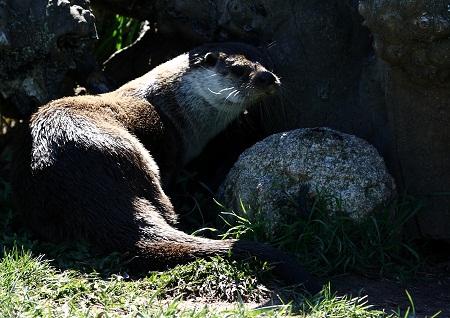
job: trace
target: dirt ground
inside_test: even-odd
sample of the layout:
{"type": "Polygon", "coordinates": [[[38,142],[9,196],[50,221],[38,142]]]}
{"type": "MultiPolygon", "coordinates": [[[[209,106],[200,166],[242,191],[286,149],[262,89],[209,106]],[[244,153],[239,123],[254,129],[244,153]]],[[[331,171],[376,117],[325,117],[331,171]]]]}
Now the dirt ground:
{"type": "MultiPolygon", "coordinates": [[[[409,292],[413,299],[416,316],[411,315],[408,317],[421,318],[431,317],[436,314],[440,313],[435,317],[446,318],[450,317],[450,262],[444,267],[440,266],[418,274],[417,277],[405,283],[401,283],[395,280],[381,279],[372,279],[358,275],[350,274],[332,278],[331,283],[332,288],[338,295],[367,296],[368,304],[372,305],[374,309],[384,310],[388,315],[400,309],[403,315],[410,304],[405,289],[409,292]]],[[[184,301],[180,303],[180,308],[196,309],[200,309],[205,306],[219,310],[227,310],[235,308],[236,304],[227,302],[213,301],[207,299],[197,298],[198,299],[184,301]]],[[[280,304],[279,300],[274,297],[260,303],[245,303],[245,307],[254,308],[263,307],[280,304]]]]}
{"type": "Polygon", "coordinates": [[[362,295],[367,295],[369,303],[380,309],[384,309],[388,314],[400,308],[404,311],[409,305],[409,300],[404,290],[408,290],[413,299],[416,312],[416,317],[430,317],[440,311],[441,313],[436,317],[450,317],[450,263],[444,268],[440,267],[426,272],[419,273],[416,278],[403,284],[398,282],[385,279],[381,280],[376,280],[354,275],[346,275],[332,279],[332,286],[340,293],[352,294],[354,296],[362,295]]]}

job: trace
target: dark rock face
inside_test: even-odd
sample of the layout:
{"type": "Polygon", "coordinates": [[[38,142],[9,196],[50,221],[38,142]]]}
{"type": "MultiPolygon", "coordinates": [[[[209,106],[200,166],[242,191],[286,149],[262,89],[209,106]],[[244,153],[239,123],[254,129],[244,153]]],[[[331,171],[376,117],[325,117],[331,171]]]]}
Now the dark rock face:
{"type": "Polygon", "coordinates": [[[399,188],[425,200],[426,207],[417,222],[420,235],[449,240],[450,216],[450,198],[444,195],[450,188],[450,169],[448,141],[450,134],[450,94],[448,90],[450,69],[450,28],[448,1],[360,1],[359,9],[372,33],[363,27],[363,18],[357,13],[358,1],[294,1],[281,5],[278,1],[264,0],[248,2],[225,0],[215,2],[195,1],[195,8],[200,14],[189,14],[179,9],[185,1],[165,0],[173,6],[156,8],[158,24],[167,25],[160,30],[167,34],[182,34],[187,38],[197,41],[222,41],[232,39],[254,43],[265,48],[283,82],[283,97],[263,114],[251,114],[262,122],[266,134],[301,127],[327,126],[362,137],[372,143],[385,158],[389,169],[396,178],[399,188]],[[376,54],[383,60],[376,60],[371,47],[372,36],[376,54]]]}
{"type": "Polygon", "coordinates": [[[72,85],[67,85],[67,75],[70,70],[90,68],[88,53],[91,45],[96,38],[96,32],[93,15],[89,10],[89,0],[70,1],[66,0],[1,0],[0,5],[0,101],[4,113],[16,117],[26,117],[38,106],[50,100],[68,93],[65,86],[71,89],[72,85]]]}
{"type": "MultiPolygon", "coordinates": [[[[418,218],[418,234],[434,238],[450,240],[450,199],[448,195],[450,187],[450,169],[448,139],[450,135],[449,85],[450,63],[450,25],[448,1],[401,1],[387,0],[337,1],[292,1],[283,3],[273,0],[240,1],[232,0],[206,1],[160,0],[148,5],[147,17],[158,23],[160,35],[188,39],[191,43],[234,40],[252,43],[265,49],[283,83],[283,96],[262,113],[250,112],[248,117],[262,125],[265,135],[300,127],[327,126],[365,139],[375,146],[385,159],[389,169],[396,179],[400,194],[404,190],[425,200],[427,206],[418,218]]],[[[95,0],[100,3],[112,3],[139,17],[144,10],[132,10],[123,0],[95,0]]]]}
{"type": "Polygon", "coordinates": [[[101,10],[105,10],[111,12],[116,13],[127,16],[133,17],[140,20],[149,20],[154,21],[155,15],[155,6],[164,1],[165,0],[141,0],[137,1],[121,0],[94,0],[90,2],[101,10]]]}
{"type": "Polygon", "coordinates": [[[134,43],[115,53],[106,60],[103,64],[103,73],[110,82],[112,87],[117,88],[131,80],[141,76],[160,64],[183,53],[188,51],[194,47],[192,42],[181,39],[174,42],[173,37],[160,34],[146,22],[141,27],[140,35],[134,43]]]}
{"type": "Polygon", "coordinates": [[[450,10],[448,1],[384,1],[370,0],[360,2],[360,13],[364,16],[366,23],[374,35],[376,51],[379,57],[386,61],[392,66],[396,66],[406,73],[412,81],[428,86],[450,86],[450,10]]]}
{"type": "Polygon", "coordinates": [[[396,179],[410,193],[425,200],[425,209],[418,217],[418,227],[421,234],[440,239],[450,240],[450,146],[450,66],[450,9],[448,1],[387,1],[367,0],[360,3],[360,11],[374,35],[376,49],[378,56],[388,64],[380,68],[383,79],[384,100],[391,141],[391,153],[396,179]]]}

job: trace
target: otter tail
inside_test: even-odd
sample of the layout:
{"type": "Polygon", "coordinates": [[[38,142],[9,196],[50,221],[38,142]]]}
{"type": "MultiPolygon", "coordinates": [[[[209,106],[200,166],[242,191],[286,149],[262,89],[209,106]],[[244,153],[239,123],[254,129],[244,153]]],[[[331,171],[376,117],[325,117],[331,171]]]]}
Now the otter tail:
{"type": "Polygon", "coordinates": [[[307,273],[293,257],[286,253],[266,244],[256,242],[240,240],[215,240],[192,236],[172,228],[170,228],[165,239],[157,242],[151,241],[141,241],[136,245],[136,249],[133,254],[135,255],[130,264],[136,269],[147,270],[154,267],[169,266],[173,266],[195,260],[195,259],[218,255],[224,257],[229,256],[234,259],[240,260],[244,260],[250,257],[255,257],[270,264],[275,275],[286,283],[294,285],[300,285],[307,291],[312,294],[319,292],[320,288],[311,275],[307,273]]]}

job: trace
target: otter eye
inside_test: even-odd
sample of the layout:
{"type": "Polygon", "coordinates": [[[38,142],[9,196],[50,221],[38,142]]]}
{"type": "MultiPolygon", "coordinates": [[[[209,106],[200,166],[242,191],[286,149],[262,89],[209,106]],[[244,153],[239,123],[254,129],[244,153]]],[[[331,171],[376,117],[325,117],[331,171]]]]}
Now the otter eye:
{"type": "Polygon", "coordinates": [[[239,77],[241,77],[245,75],[248,75],[248,68],[242,65],[234,65],[230,67],[230,72],[239,77]]]}
{"type": "Polygon", "coordinates": [[[217,62],[218,58],[218,55],[214,53],[210,52],[204,56],[204,60],[207,65],[211,66],[215,66],[217,62]]]}

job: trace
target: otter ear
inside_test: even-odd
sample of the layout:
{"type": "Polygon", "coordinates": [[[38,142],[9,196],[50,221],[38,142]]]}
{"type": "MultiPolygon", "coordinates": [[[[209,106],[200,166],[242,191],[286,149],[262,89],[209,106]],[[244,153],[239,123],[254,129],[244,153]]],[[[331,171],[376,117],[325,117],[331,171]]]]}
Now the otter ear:
{"type": "Polygon", "coordinates": [[[205,63],[210,66],[215,66],[217,62],[218,58],[218,53],[213,52],[209,52],[205,54],[204,59],[205,63]]]}

